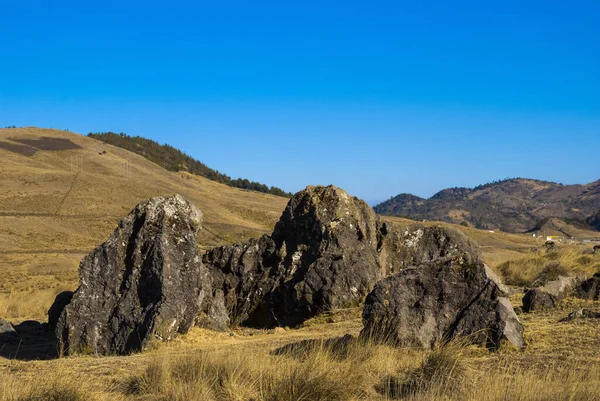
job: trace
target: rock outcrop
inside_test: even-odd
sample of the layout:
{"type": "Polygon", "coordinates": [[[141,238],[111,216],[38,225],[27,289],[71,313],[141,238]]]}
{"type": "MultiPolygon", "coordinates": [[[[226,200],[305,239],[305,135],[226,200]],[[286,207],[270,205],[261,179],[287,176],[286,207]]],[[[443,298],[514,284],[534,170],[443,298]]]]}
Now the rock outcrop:
{"type": "Polygon", "coordinates": [[[525,345],[522,335],[523,329],[498,279],[487,266],[467,253],[459,253],[455,256],[443,257],[408,268],[379,282],[366,300],[363,312],[363,329],[360,336],[363,340],[387,343],[397,346],[417,346],[428,348],[441,341],[445,341],[460,335],[465,336],[473,342],[485,344],[490,347],[496,347],[505,339],[520,349],[525,345]]]}
{"type": "Polygon", "coordinates": [[[572,294],[576,287],[582,280],[582,278],[573,276],[568,277],[560,276],[558,279],[551,281],[544,285],[539,287],[528,289],[522,299],[524,312],[539,311],[547,310],[555,308],[564,298],[572,294]]]}
{"type": "Polygon", "coordinates": [[[321,312],[359,304],[380,280],[407,267],[442,258],[462,257],[471,260],[479,259],[479,251],[475,244],[458,231],[441,227],[426,227],[416,224],[401,231],[396,230],[391,224],[383,222],[366,203],[335,187],[309,187],[292,197],[272,234],[249,242],[216,248],[205,254],[204,261],[213,276],[215,298],[221,292],[232,323],[262,327],[281,326],[295,326],[321,312]]]}
{"type": "Polygon", "coordinates": [[[398,236],[390,225],[382,221],[366,203],[333,186],[310,186],[291,198],[271,236],[264,236],[257,240],[213,249],[204,256],[204,263],[210,268],[215,284],[215,291],[223,291],[226,309],[230,312],[231,323],[259,326],[295,326],[320,312],[357,304],[362,301],[377,281],[401,268],[401,255],[398,251],[398,236]]]}
{"type": "Polygon", "coordinates": [[[67,295],[60,295],[50,317],[59,315],[54,324],[61,353],[125,354],[146,348],[154,339],[165,340],[171,339],[178,334],[187,332],[203,308],[209,314],[219,310],[207,308],[212,296],[212,278],[202,263],[195,240],[196,232],[201,228],[202,214],[198,209],[180,196],[158,197],[141,203],[121,222],[110,238],[84,258],[79,267],[80,285],[66,306],[58,313],[61,304],[65,303],[67,295]]]}

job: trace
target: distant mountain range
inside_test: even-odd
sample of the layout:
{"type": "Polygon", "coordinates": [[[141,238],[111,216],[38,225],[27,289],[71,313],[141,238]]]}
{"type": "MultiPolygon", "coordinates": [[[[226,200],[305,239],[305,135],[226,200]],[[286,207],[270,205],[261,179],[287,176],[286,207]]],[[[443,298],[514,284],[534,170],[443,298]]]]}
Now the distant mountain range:
{"type": "Polygon", "coordinates": [[[451,188],[445,189],[426,199],[410,194],[403,193],[373,207],[377,213],[404,217],[416,220],[436,220],[488,229],[498,229],[509,232],[526,232],[541,226],[551,218],[558,218],[578,226],[600,230],[600,180],[585,185],[568,185],[532,179],[516,178],[498,181],[473,188],[451,188]]]}

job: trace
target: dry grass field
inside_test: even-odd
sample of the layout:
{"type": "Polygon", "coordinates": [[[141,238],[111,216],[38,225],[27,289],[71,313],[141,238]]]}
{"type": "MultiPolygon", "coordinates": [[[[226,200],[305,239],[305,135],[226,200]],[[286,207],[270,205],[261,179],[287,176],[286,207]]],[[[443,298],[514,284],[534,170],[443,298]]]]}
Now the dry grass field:
{"type": "MultiPolygon", "coordinates": [[[[0,342],[0,400],[392,400],[600,400],[600,322],[590,319],[559,322],[570,312],[579,307],[600,308],[597,302],[568,299],[557,310],[519,315],[525,327],[526,350],[505,348],[492,352],[480,347],[452,343],[429,351],[405,348],[399,349],[340,340],[345,334],[357,335],[361,328],[360,308],[336,311],[308,321],[298,329],[259,330],[238,328],[230,333],[217,333],[195,328],[171,342],[159,344],[147,352],[123,357],[78,356],[37,361],[35,349],[24,343],[11,348],[0,342]]],[[[0,129],[0,141],[12,146],[0,146],[0,317],[17,324],[30,320],[46,321],[46,312],[58,292],[77,287],[77,265],[82,257],[109,236],[119,220],[140,201],[153,196],[180,193],[205,212],[205,228],[197,241],[204,248],[269,233],[288,200],[283,198],[235,189],[189,174],[168,172],[132,153],[68,132],[32,128],[20,129],[0,129]],[[68,139],[81,148],[64,150],[39,150],[29,156],[10,150],[23,143],[9,139],[37,139],[41,137],[68,139]]],[[[600,269],[600,256],[580,246],[563,246],[551,253],[539,249],[542,243],[528,236],[456,226],[481,245],[484,260],[510,283],[519,286],[528,285],[551,271],[591,274],[600,269]]],[[[414,222],[387,216],[387,220],[400,227],[414,222]]],[[[520,306],[521,293],[510,298],[515,306],[520,306]]]]}

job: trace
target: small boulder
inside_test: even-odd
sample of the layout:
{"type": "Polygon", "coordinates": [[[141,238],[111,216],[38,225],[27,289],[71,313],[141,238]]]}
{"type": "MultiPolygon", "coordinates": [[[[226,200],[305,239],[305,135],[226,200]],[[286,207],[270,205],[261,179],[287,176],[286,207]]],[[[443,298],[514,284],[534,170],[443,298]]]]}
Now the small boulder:
{"type": "Polygon", "coordinates": [[[168,340],[188,331],[203,307],[209,314],[220,310],[207,308],[212,293],[211,277],[202,263],[195,239],[196,232],[201,229],[202,213],[189,202],[177,195],[170,197],[157,197],[141,203],[122,221],[107,241],[95,249],[81,261],[79,269],[80,282],[78,288],[67,305],[63,307],[58,319],[54,318],[56,311],[60,310],[68,295],[59,296],[48,317],[54,323],[60,353],[125,354],[145,349],[154,340],[168,340]]]}
{"type": "Polygon", "coordinates": [[[569,314],[567,317],[560,320],[562,322],[566,322],[581,318],[587,318],[596,319],[600,318],[600,312],[593,311],[588,309],[579,309],[569,314]]]}
{"type": "Polygon", "coordinates": [[[437,259],[420,265],[407,268],[379,282],[367,297],[363,311],[363,329],[360,336],[363,340],[387,343],[398,346],[415,346],[430,348],[440,341],[445,341],[458,336],[465,336],[475,343],[483,343],[490,347],[498,347],[501,341],[506,340],[521,349],[525,344],[522,336],[523,328],[503,290],[503,286],[487,266],[477,260],[463,260],[447,257],[437,259]]]}
{"type": "Polygon", "coordinates": [[[560,276],[559,278],[540,287],[532,288],[527,290],[522,300],[524,312],[539,311],[547,310],[555,308],[564,298],[572,294],[577,285],[582,282],[582,278],[573,276],[569,277],[560,276]]]}
{"type": "Polygon", "coordinates": [[[434,226],[426,227],[419,224],[415,224],[405,229],[398,237],[399,246],[397,251],[403,267],[414,266],[441,258],[451,258],[459,260],[461,259],[465,262],[476,261],[481,258],[481,253],[477,244],[461,232],[453,228],[441,226],[434,226]]]}
{"type": "Polygon", "coordinates": [[[14,327],[10,322],[3,319],[0,319],[0,340],[5,341],[9,341],[18,338],[18,335],[14,327]]]}
{"type": "Polygon", "coordinates": [[[588,300],[598,300],[600,297],[600,272],[597,272],[590,278],[580,283],[576,288],[574,294],[577,297],[582,298],[588,300]]]}

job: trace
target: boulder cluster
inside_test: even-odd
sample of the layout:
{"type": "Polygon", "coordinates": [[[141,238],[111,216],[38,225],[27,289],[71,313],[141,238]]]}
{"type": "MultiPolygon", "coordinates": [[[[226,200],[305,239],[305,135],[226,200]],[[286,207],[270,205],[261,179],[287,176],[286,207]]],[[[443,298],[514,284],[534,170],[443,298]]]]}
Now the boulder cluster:
{"type": "Polygon", "coordinates": [[[242,243],[217,247],[200,256],[195,237],[202,224],[202,212],[179,196],[154,198],[141,203],[121,222],[110,238],[82,260],[79,270],[80,284],[75,293],[61,293],[49,312],[49,322],[55,330],[61,353],[124,354],[145,349],[155,340],[168,340],[188,331],[193,324],[216,330],[223,330],[240,325],[259,327],[296,326],[321,312],[358,305],[365,302],[361,337],[403,345],[433,346],[437,342],[465,335],[474,342],[496,347],[505,339],[518,347],[523,347],[523,328],[507,298],[504,286],[481,260],[478,247],[460,232],[448,228],[417,225],[401,230],[384,221],[364,202],[333,186],[308,187],[291,198],[272,234],[242,243]]]}

